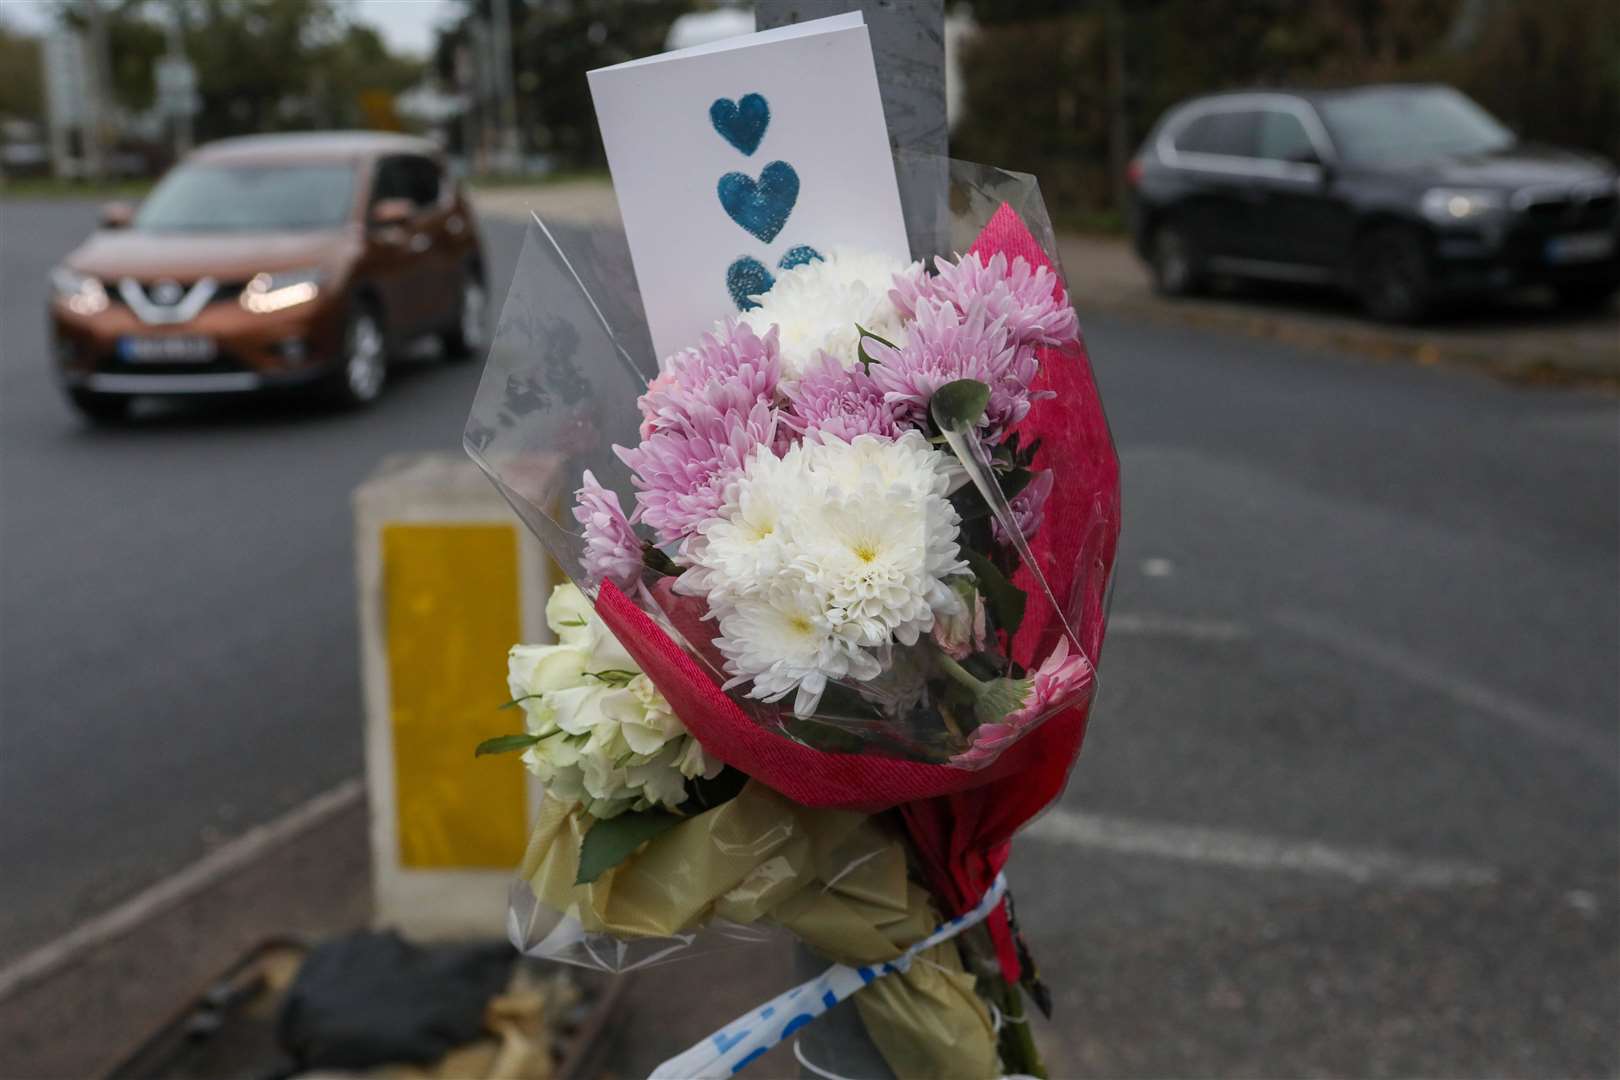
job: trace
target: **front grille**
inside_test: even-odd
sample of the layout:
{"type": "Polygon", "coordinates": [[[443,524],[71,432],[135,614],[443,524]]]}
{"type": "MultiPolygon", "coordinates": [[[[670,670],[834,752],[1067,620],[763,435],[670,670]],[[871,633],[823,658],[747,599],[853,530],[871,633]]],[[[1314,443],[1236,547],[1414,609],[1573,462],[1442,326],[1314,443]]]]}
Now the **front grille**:
{"type": "MultiPolygon", "coordinates": [[[[247,285],[246,281],[231,281],[218,283],[206,307],[210,307],[223,303],[236,303],[247,285]]],[[[121,292],[121,279],[112,279],[104,282],[110,306],[129,307],[121,292]]],[[[159,282],[154,280],[138,280],[137,284],[145,295],[150,297],[152,288],[159,282]]],[[[189,281],[178,282],[184,290],[189,290],[195,282],[189,281]]]]}
{"type": "Polygon", "coordinates": [[[1573,230],[1587,228],[1601,228],[1615,223],[1617,206],[1620,206],[1620,197],[1611,192],[1582,197],[1577,195],[1539,196],[1528,202],[1524,210],[1526,220],[1545,230],[1573,230]]]}

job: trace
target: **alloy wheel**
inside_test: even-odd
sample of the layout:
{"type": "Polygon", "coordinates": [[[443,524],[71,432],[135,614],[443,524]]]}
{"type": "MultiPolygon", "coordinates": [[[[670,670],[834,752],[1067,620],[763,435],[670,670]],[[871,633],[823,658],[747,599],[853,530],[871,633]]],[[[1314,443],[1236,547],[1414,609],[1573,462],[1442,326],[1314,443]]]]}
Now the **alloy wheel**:
{"type": "Polygon", "coordinates": [[[371,313],[361,312],[356,314],[351,324],[344,374],[349,395],[357,402],[369,402],[379,395],[386,377],[386,360],[384,339],[378,322],[371,313]]]}

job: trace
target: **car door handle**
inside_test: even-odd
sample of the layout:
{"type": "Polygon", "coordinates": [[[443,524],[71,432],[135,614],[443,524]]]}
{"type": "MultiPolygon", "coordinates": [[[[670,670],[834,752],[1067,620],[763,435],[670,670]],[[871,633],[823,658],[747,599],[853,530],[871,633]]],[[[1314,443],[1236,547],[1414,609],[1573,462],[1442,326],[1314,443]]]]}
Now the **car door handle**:
{"type": "Polygon", "coordinates": [[[409,246],[412,252],[419,253],[427,251],[432,245],[432,240],[430,236],[424,233],[418,233],[412,236],[409,246]]]}

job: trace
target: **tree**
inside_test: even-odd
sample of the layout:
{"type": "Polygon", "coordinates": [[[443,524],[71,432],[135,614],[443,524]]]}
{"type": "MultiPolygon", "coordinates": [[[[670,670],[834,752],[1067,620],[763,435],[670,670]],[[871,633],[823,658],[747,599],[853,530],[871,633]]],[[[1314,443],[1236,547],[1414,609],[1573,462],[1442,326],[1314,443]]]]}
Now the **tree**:
{"type": "Polygon", "coordinates": [[[12,119],[43,122],[44,116],[40,43],[39,39],[14,32],[0,22],[0,71],[6,74],[0,81],[0,119],[12,119]]]}
{"type": "MultiPolygon", "coordinates": [[[[585,76],[589,70],[661,51],[673,20],[693,9],[693,0],[547,0],[533,3],[510,0],[513,25],[513,69],[517,86],[519,124],[526,148],[551,154],[565,167],[596,167],[605,162],[585,76]]],[[[455,49],[473,45],[472,23],[491,17],[491,0],[462,0],[465,13],[460,24],[440,39],[436,63],[442,75],[451,76],[455,49]]]]}

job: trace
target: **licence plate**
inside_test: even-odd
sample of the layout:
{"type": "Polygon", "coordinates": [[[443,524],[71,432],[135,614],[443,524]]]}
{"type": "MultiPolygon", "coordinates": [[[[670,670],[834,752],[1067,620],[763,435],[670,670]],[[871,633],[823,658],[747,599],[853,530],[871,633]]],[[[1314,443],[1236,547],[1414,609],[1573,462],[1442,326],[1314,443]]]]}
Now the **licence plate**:
{"type": "Polygon", "coordinates": [[[192,336],[137,337],[125,336],[119,340],[117,351],[120,359],[127,363],[206,363],[214,359],[217,351],[216,344],[212,338],[192,336]]]}
{"type": "Polygon", "coordinates": [[[1612,255],[1615,247],[1615,237],[1609,232],[1594,231],[1567,235],[1551,238],[1546,243],[1546,258],[1549,263],[1565,263],[1600,260],[1612,255]]]}

